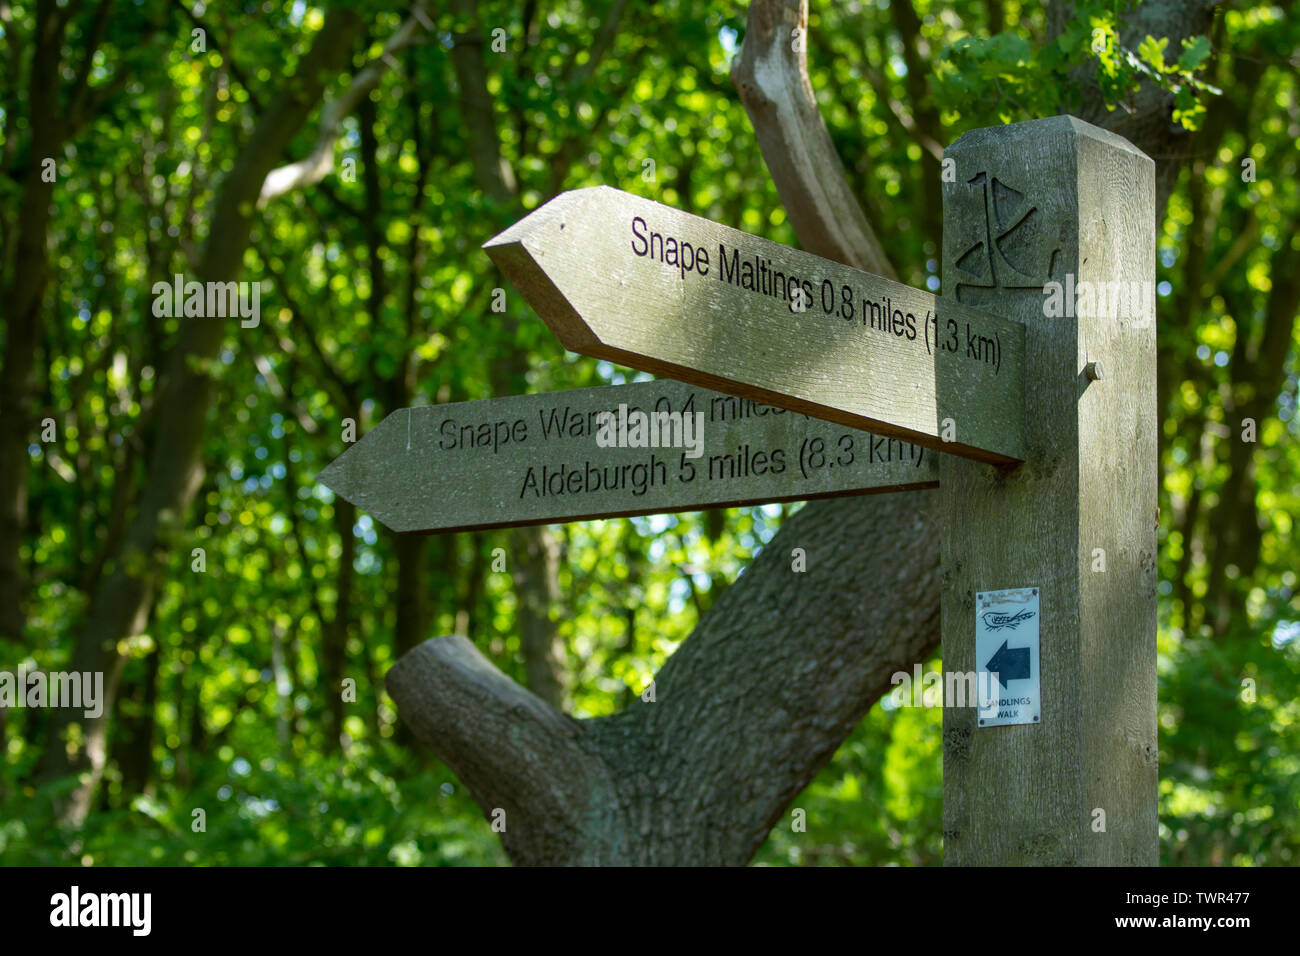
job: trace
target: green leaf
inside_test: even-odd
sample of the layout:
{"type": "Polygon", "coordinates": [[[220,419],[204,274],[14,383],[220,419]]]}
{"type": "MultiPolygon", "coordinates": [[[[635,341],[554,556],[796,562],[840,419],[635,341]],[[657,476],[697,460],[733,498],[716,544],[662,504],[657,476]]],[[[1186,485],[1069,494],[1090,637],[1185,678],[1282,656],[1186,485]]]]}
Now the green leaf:
{"type": "Polygon", "coordinates": [[[1168,44],[1168,38],[1162,38],[1158,40],[1148,34],[1138,48],[1138,53],[1142,60],[1150,65],[1160,74],[1168,71],[1163,52],[1168,44]]]}
{"type": "Polygon", "coordinates": [[[1183,50],[1178,61],[1178,67],[1189,73],[1201,67],[1213,51],[1209,38],[1205,36],[1198,36],[1193,38],[1184,38],[1182,42],[1183,50]]]}

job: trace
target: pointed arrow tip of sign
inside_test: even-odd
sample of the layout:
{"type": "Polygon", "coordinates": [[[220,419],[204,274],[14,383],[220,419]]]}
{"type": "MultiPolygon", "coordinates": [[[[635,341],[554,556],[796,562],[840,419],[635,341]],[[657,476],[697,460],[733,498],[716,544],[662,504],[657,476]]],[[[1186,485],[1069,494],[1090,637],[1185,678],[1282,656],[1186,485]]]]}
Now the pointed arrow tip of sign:
{"type": "Polygon", "coordinates": [[[557,277],[542,264],[547,261],[543,250],[559,231],[547,232],[557,221],[562,227],[573,197],[580,193],[590,193],[594,188],[565,192],[489,240],[482,247],[505,276],[519,289],[567,350],[592,355],[592,349],[602,344],[599,336],[578,311],[565,292],[557,284],[557,277]]]}
{"type": "Polygon", "coordinates": [[[387,462],[394,467],[402,448],[410,452],[411,420],[414,409],[406,408],[393,411],[354,442],[315,476],[315,482],[328,488],[334,496],[364,511],[385,528],[400,533],[425,530],[413,524],[401,510],[392,508],[387,500],[383,464],[387,462]]]}
{"type": "Polygon", "coordinates": [[[359,443],[349,445],[341,454],[322,469],[315,477],[315,482],[328,488],[335,496],[355,504],[360,504],[357,500],[358,486],[358,476],[355,469],[360,459],[355,456],[350,457],[358,447],[359,443]]]}
{"type": "Polygon", "coordinates": [[[343,469],[337,467],[337,459],[317,474],[314,479],[315,483],[323,485],[336,495],[342,497],[346,497],[342,490],[345,483],[343,479],[343,469]]]}
{"type": "Polygon", "coordinates": [[[400,521],[395,524],[391,515],[382,507],[383,501],[372,501],[373,495],[368,495],[364,486],[355,483],[355,476],[349,466],[340,464],[341,456],[317,474],[315,481],[330,490],[336,498],[366,512],[378,523],[391,530],[399,533],[414,530],[409,527],[402,526],[400,521]],[[376,513],[375,506],[380,506],[380,512],[376,513]]]}
{"type": "Polygon", "coordinates": [[[491,254],[492,250],[520,243],[532,232],[537,225],[538,214],[556,201],[553,199],[529,213],[485,242],[481,248],[491,254]]]}
{"type": "Polygon", "coordinates": [[[510,235],[516,228],[511,226],[491,238],[482,244],[481,248],[485,250],[489,250],[508,244],[516,240],[510,235]]]}

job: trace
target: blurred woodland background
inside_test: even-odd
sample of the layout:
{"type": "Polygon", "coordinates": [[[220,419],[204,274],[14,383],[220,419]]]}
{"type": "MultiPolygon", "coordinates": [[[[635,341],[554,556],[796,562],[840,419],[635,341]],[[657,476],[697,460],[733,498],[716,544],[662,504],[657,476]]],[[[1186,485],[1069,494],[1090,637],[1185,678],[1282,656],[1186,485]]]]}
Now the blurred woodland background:
{"type": "MultiPolygon", "coordinates": [[[[397,407],[628,381],[632,373],[565,352],[478,248],[486,239],[562,190],[606,183],[783,243],[798,243],[727,70],[746,34],[746,9],[713,0],[465,0],[321,7],[298,2],[0,2],[0,669],[104,670],[114,699],[99,720],[69,710],[0,708],[0,860],[7,864],[500,864],[508,860],[483,813],[450,770],[410,737],[381,681],[396,659],[429,637],[464,633],[506,673],[578,718],[625,708],[799,505],[581,523],[521,531],[396,538],[313,480],[342,450],[346,419],[362,433],[397,407]],[[151,288],[174,276],[261,282],[261,322],[155,317],[151,288]],[[509,573],[490,570],[497,547],[509,554],[509,573]],[[507,288],[505,312],[491,310],[496,287],[507,288]]],[[[940,151],[967,129],[1070,111],[1156,150],[1162,185],[1158,273],[1159,401],[1164,416],[1160,529],[1160,820],[1164,864],[1288,865],[1300,849],[1297,553],[1297,315],[1300,311],[1299,19],[1287,4],[844,1],[812,4],[806,39],[811,84],[850,183],[902,282],[938,290],[940,151]],[[1145,141],[1126,122],[1159,122],[1145,141]]],[[[778,821],[754,861],[772,865],[941,863],[941,710],[876,704],[792,806],[806,809],[806,833],[778,821]]]]}

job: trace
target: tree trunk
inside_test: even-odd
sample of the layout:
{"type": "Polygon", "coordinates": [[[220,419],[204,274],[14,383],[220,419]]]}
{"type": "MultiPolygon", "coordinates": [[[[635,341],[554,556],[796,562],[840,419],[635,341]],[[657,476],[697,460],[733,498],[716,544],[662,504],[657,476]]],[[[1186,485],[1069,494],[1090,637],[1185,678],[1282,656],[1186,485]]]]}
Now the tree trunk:
{"type": "MultiPolygon", "coordinates": [[[[559,592],[556,544],[552,533],[543,525],[513,530],[511,562],[517,597],[516,617],[529,687],[552,706],[562,707],[567,669],[564,664],[564,650],[551,609],[557,606],[559,592]]],[[[455,13],[471,26],[471,33],[458,35],[451,54],[460,89],[460,105],[468,133],[470,155],[478,184],[487,196],[499,203],[518,205],[518,185],[513,171],[501,150],[483,55],[484,37],[476,0],[454,0],[455,13]]],[[[492,387],[497,394],[519,394],[526,388],[527,354],[515,346],[491,366],[492,387]]],[[[518,336],[509,333],[507,340],[518,341],[518,336]]],[[[514,321],[504,314],[505,322],[514,321]]]]}
{"type": "MultiPolygon", "coordinates": [[[[3,369],[0,373],[0,640],[19,641],[22,635],[26,576],[19,557],[26,518],[29,463],[28,447],[32,440],[35,359],[40,342],[41,312],[48,275],[48,228],[55,184],[44,180],[43,161],[61,158],[64,125],[60,120],[58,75],[66,21],[52,3],[38,6],[33,55],[28,85],[30,139],[26,170],[19,205],[10,282],[3,297],[6,340],[3,369]]],[[[61,438],[67,422],[58,422],[61,438]]],[[[11,120],[5,129],[15,128],[11,120]]]]}
{"type": "Polygon", "coordinates": [[[560,604],[558,545],[552,532],[544,528],[514,529],[510,535],[512,568],[517,598],[516,617],[529,690],[557,710],[563,708],[566,688],[565,684],[564,649],[550,610],[560,604]]]}
{"type": "Polygon", "coordinates": [[[346,675],[347,654],[346,650],[347,638],[352,619],[352,607],[355,554],[355,536],[353,530],[356,519],[356,506],[337,496],[333,504],[335,529],[340,537],[340,552],[336,582],[337,597],[333,615],[322,627],[322,646],[320,650],[321,678],[328,703],[326,727],[326,751],[333,753],[340,749],[345,711],[342,682],[346,675]]]}
{"type": "Polygon", "coordinates": [[[504,676],[463,637],[430,639],[395,665],[386,681],[405,721],[453,768],[489,818],[505,810],[503,842],[513,861],[523,864],[744,864],[756,852],[790,801],[804,788],[899,671],[908,670],[937,647],[939,575],[936,530],[928,513],[929,491],[844,499],[810,505],[790,520],[655,677],[655,703],[639,701],[615,716],[581,721],[569,718],[504,676]],[[807,572],[792,571],[790,551],[797,546],[807,552],[807,572]]]}
{"type": "Polygon", "coordinates": [[[156,646],[147,655],[143,663],[143,671],[138,682],[131,690],[132,713],[121,715],[122,733],[115,736],[114,752],[122,777],[122,793],[127,796],[145,792],[153,775],[152,748],[155,739],[158,680],[162,651],[156,646]]]}

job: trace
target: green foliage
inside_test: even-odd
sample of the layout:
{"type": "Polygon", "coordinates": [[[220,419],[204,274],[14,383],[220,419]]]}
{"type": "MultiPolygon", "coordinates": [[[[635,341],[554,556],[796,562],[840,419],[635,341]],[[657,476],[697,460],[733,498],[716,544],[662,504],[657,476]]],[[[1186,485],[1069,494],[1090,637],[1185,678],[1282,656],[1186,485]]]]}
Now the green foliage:
{"type": "Polygon", "coordinates": [[[1164,61],[1169,38],[1156,39],[1148,34],[1131,50],[1121,39],[1129,12],[1124,4],[1094,0],[1074,5],[1073,16],[1055,37],[1041,45],[1018,33],[1004,32],[991,36],[963,36],[950,43],[936,61],[934,89],[939,102],[950,115],[995,113],[1003,123],[1077,110],[1083,82],[1096,83],[1108,109],[1128,106],[1140,82],[1145,80],[1175,95],[1174,121],[1191,130],[1198,128],[1206,97],[1221,92],[1196,75],[1212,52],[1209,37],[1199,36],[1183,40],[1183,49],[1174,63],[1164,61]]]}
{"type": "MultiPolygon", "coordinates": [[[[0,853],[8,865],[310,865],[500,865],[507,862],[499,842],[466,792],[445,767],[423,768],[390,743],[375,749],[360,745],[343,757],[310,753],[288,759],[265,756],[255,762],[237,755],[234,746],[223,746],[215,757],[200,761],[194,779],[184,787],[167,786],[158,793],[126,794],[111,781],[105,807],[90,815],[75,836],[49,824],[49,799],[72,788],[71,778],[36,791],[16,791],[0,808],[0,853]]],[[[260,731],[249,723],[246,754],[265,753],[260,731]]]]}

